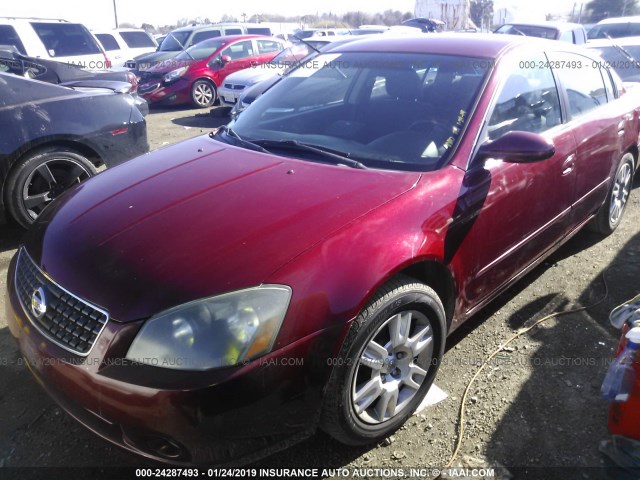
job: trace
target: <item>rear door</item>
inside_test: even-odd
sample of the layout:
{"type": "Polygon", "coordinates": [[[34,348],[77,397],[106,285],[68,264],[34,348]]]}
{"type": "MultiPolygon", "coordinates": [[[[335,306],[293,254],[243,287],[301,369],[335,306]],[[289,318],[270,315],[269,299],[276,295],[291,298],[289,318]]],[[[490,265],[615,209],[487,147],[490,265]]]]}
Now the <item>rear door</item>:
{"type": "Polygon", "coordinates": [[[588,57],[579,54],[562,52],[553,54],[550,57],[562,85],[561,91],[568,115],[568,126],[573,133],[577,146],[575,167],[576,178],[575,197],[573,205],[572,223],[581,222],[597,211],[604,201],[609,188],[609,178],[621,157],[624,147],[624,139],[631,132],[633,116],[629,114],[629,107],[622,102],[615,102],[613,86],[608,70],[600,68],[599,63],[588,57]]]}

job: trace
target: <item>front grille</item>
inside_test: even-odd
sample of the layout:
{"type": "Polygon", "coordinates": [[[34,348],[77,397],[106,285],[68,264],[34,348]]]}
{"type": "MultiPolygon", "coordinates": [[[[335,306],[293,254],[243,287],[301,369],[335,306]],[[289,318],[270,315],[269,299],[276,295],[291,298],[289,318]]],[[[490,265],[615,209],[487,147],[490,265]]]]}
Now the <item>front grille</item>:
{"type": "Polygon", "coordinates": [[[151,84],[139,85],[138,88],[138,93],[144,94],[153,91],[155,91],[161,85],[158,83],[153,83],[151,84]]]}
{"type": "Polygon", "coordinates": [[[225,82],[224,87],[231,90],[243,90],[245,87],[245,85],[228,83],[226,83],[225,82]]]}
{"type": "Polygon", "coordinates": [[[15,277],[15,284],[19,299],[26,314],[34,325],[40,332],[62,348],[85,357],[108,321],[108,313],[77,297],[53,282],[36,266],[24,249],[20,249],[18,258],[15,277]],[[38,311],[37,306],[43,307],[38,311]]]}

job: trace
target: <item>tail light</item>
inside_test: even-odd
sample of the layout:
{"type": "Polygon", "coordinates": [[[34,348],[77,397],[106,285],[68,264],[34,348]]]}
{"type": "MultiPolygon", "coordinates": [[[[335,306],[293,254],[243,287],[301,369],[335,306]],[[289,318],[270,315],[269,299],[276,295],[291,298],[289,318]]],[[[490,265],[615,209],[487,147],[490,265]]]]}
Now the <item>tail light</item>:
{"type": "Polygon", "coordinates": [[[127,80],[131,85],[131,89],[130,93],[136,93],[137,91],[139,82],[137,76],[131,72],[127,72],[127,80]]]}

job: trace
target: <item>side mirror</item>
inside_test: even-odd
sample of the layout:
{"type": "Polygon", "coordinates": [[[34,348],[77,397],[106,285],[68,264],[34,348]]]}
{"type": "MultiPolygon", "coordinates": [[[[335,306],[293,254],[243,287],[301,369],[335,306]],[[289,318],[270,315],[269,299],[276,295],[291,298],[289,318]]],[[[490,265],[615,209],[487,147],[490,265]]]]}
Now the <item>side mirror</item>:
{"type": "Polygon", "coordinates": [[[222,55],[220,58],[220,60],[223,65],[228,63],[232,60],[230,56],[226,55],[222,55]]]}
{"type": "Polygon", "coordinates": [[[512,131],[507,133],[495,140],[486,142],[480,146],[477,155],[483,161],[490,158],[499,159],[512,163],[530,163],[544,160],[553,156],[555,152],[555,147],[539,134],[521,131],[512,131]]]}

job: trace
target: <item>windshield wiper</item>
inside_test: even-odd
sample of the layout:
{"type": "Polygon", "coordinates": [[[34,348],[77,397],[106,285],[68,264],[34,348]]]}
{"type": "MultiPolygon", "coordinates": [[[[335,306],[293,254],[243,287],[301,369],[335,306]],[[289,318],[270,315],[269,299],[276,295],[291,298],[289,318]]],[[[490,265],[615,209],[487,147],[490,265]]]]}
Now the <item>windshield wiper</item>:
{"type": "Polygon", "coordinates": [[[615,42],[613,38],[607,33],[605,33],[606,37],[612,42],[612,46],[617,50],[628,60],[629,60],[635,64],[636,68],[640,68],[640,64],[631,53],[630,53],[623,47],[615,42]]]}
{"type": "Polygon", "coordinates": [[[252,143],[262,147],[290,150],[295,150],[311,152],[315,153],[325,158],[334,160],[336,164],[342,164],[353,168],[362,169],[368,169],[365,165],[358,161],[350,157],[350,153],[319,146],[300,142],[296,140],[254,140],[252,143]]]}
{"type": "Polygon", "coordinates": [[[256,143],[246,140],[241,137],[230,127],[226,125],[222,125],[217,131],[211,133],[210,135],[212,138],[218,135],[222,132],[226,133],[227,137],[234,139],[234,145],[243,147],[250,150],[258,151],[264,153],[271,153],[265,148],[261,146],[256,143]]]}

